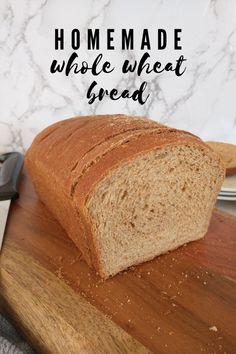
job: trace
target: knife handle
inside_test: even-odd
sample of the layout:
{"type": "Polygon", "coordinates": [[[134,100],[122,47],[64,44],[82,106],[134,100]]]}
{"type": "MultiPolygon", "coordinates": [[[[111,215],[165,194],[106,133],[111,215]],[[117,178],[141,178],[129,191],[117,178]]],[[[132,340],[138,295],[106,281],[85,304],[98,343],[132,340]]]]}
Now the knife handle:
{"type": "Polygon", "coordinates": [[[0,200],[2,200],[17,199],[19,195],[17,187],[18,187],[18,182],[21,170],[22,170],[23,164],[23,155],[18,152],[10,152],[12,153],[7,153],[0,155],[0,162],[1,166],[0,171],[0,200]]]}

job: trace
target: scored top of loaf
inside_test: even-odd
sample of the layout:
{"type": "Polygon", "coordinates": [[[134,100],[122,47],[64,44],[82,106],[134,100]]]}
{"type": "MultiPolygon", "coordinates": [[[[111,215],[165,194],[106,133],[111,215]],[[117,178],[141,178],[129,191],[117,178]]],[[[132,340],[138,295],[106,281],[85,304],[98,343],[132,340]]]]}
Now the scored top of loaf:
{"type": "MultiPolygon", "coordinates": [[[[76,117],[58,122],[43,130],[35,139],[27,153],[26,159],[30,159],[30,156],[37,156],[38,162],[42,163],[46,162],[48,170],[56,176],[60,176],[60,182],[67,193],[74,194],[76,188],[78,188],[77,178],[82,176],[83,170],[92,165],[102,156],[113,149],[128,143],[127,141],[135,140],[138,146],[140,138],[144,136],[144,140],[149,140],[151,135],[157,134],[158,140],[160,135],[168,137],[171,132],[173,139],[181,134],[197,141],[201,141],[190,133],[171,128],[146,118],[136,116],[132,117],[120,114],[117,115],[104,115],[76,117]]],[[[140,145],[137,150],[143,151],[140,145]]],[[[124,149],[121,149],[121,155],[123,155],[124,149]]],[[[122,160],[122,156],[120,156],[120,160],[122,160]]]]}

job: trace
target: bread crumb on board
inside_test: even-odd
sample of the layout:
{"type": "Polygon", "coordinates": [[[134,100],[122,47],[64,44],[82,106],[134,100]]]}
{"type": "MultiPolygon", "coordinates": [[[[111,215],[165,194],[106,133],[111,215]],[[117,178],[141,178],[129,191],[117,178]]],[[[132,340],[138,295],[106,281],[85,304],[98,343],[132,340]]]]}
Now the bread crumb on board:
{"type": "Polygon", "coordinates": [[[210,329],[208,330],[216,332],[218,331],[218,329],[215,325],[208,328],[210,329]]]}
{"type": "Polygon", "coordinates": [[[59,267],[55,272],[55,273],[58,277],[59,279],[63,279],[62,270],[63,272],[63,267],[59,267]]]}

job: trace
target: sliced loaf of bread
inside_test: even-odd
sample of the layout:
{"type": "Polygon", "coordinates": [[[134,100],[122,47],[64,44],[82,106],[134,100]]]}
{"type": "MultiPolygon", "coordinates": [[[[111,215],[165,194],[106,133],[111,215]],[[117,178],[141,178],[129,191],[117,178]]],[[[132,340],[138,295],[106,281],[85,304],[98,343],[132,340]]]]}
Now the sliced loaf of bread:
{"type": "Polygon", "coordinates": [[[225,165],[226,169],[226,176],[235,175],[236,173],[236,145],[234,144],[225,143],[221,142],[210,141],[206,143],[220,155],[225,165]]]}
{"type": "Polygon", "coordinates": [[[26,154],[26,165],[36,190],[40,198],[54,215],[83,254],[88,264],[96,269],[102,277],[107,278],[133,265],[146,261],[186,243],[203,237],[207,230],[216,198],[224,178],[224,167],[218,155],[197,137],[187,132],[171,128],[142,117],[132,117],[121,115],[96,116],[78,117],[59,122],[47,128],[37,136],[26,154]]]}

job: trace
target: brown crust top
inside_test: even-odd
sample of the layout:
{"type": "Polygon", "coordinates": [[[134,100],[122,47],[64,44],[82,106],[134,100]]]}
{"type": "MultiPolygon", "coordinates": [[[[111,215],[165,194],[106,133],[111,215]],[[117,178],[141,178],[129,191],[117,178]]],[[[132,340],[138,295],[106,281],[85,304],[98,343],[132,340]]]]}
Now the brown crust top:
{"type": "Polygon", "coordinates": [[[39,160],[44,159],[47,163],[49,169],[54,175],[59,175],[65,185],[70,189],[69,183],[71,182],[70,171],[74,176],[76,167],[80,160],[85,158],[85,155],[104,143],[104,141],[123,133],[140,129],[144,129],[162,127],[166,130],[166,127],[162,125],[142,117],[133,117],[132,119],[123,115],[103,115],[99,116],[91,116],[77,117],[56,123],[47,128],[36,137],[27,154],[34,153],[39,160]]]}

